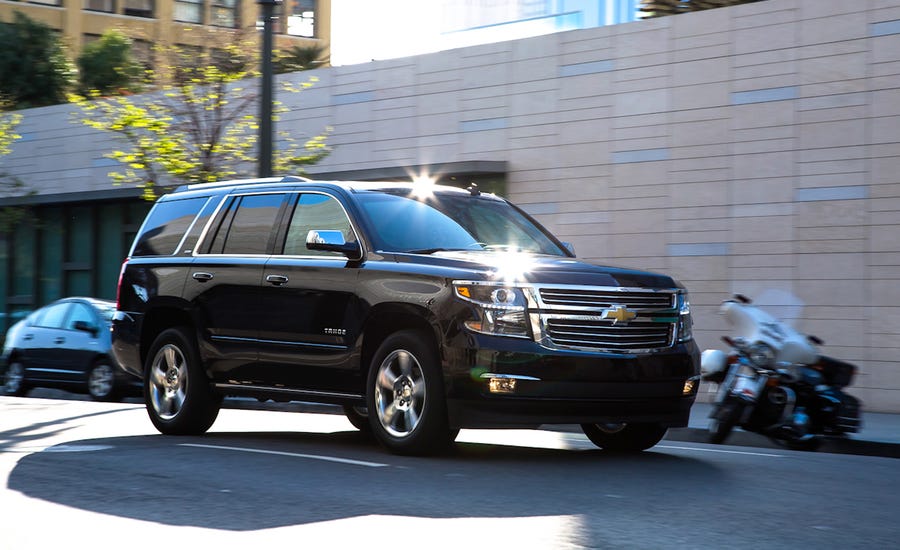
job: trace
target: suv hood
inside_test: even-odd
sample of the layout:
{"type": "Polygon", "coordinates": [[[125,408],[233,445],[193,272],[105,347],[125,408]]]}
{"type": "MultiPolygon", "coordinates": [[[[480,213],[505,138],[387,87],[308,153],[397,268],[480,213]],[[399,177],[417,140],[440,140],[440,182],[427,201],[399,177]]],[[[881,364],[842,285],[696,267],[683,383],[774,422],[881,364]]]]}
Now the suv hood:
{"type": "Polygon", "coordinates": [[[396,261],[422,264],[434,267],[445,267],[455,272],[453,276],[458,277],[459,270],[472,271],[472,279],[518,281],[544,285],[549,284],[668,289],[683,287],[669,276],[644,271],[593,264],[569,257],[563,257],[481,251],[440,251],[432,254],[397,254],[396,261]]]}

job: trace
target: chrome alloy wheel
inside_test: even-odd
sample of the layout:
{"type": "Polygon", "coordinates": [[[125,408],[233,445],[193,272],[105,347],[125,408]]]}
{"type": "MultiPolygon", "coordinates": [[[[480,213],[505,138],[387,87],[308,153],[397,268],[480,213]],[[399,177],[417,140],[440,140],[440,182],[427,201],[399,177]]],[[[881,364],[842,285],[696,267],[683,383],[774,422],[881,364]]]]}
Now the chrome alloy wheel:
{"type": "Polygon", "coordinates": [[[88,383],[90,395],[102,398],[109,395],[113,390],[115,379],[115,375],[112,367],[104,362],[95,367],[90,371],[88,383]]]}
{"type": "Polygon", "coordinates": [[[387,433],[394,437],[405,437],[413,432],[421,420],[425,404],[426,390],[424,372],[416,357],[407,351],[402,349],[392,351],[379,366],[376,378],[375,401],[377,417],[387,433]]]}
{"type": "Polygon", "coordinates": [[[176,345],[166,344],[157,353],[151,365],[150,381],[148,389],[150,393],[150,401],[157,415],[164,420],[170,420],[179,414],[185,402],[187,385],[187,366],[185,358],[182,352],[176,345]]]}

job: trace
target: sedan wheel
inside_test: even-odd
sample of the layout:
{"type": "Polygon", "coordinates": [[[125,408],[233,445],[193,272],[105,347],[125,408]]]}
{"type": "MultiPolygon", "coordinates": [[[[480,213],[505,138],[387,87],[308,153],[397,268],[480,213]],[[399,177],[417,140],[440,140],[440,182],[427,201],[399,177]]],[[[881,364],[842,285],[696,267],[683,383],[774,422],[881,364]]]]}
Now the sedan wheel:
{"type": "Polygon", "coordinates": [[[16,361],[9,364],[6,373],[6,377],[4,386],[4,390],[7,395],[17,396],[21,396],[28,392],[28,388],[25,383],[25,367],[21,362],[16,361]]]}
{"type": "Polygon", "coordinates": [[[90,370],[88,376],[88,391],[92,399],[99,401],[109,401],[115,399],[116,381],[115,372],[112,366],[106,361],[99,361],[90,370]]]}

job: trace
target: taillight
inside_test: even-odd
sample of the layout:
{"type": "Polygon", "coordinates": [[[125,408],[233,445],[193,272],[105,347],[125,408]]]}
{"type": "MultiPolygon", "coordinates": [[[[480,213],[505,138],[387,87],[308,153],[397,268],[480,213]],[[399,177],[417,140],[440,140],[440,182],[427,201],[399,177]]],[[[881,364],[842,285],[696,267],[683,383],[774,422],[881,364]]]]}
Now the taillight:
{"type": "Polygon", "coordinates": [[[130,258],[126,258],[123,262],[121,267],[119,276],[117,284],[116,301],[116,309],[121,311],[121,287],[124,274],[126,266],[130,258]]]}

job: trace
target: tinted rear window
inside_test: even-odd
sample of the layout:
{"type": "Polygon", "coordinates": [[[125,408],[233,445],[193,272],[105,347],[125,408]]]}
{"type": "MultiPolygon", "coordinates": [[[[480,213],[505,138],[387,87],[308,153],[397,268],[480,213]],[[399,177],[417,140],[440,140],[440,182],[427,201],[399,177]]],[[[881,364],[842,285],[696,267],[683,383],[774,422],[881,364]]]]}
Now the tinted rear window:
{"type": "Polygon", "coordinates": [[[229,205],[221,221],[208,252],[214,254],[269,254],[269,245],[273,235],[276,222],[286,195],[282,193],[265,193],[235,197],[229,205]]]}
{"type": "Polygon", "coordinates": [[[159,255],[171,255],[177,252],[177,247],[196,216],[207,200],[207,197],[160,202],[155,206],[144,223],[141,234],[135,244],[131,256],[159,255]]]}

